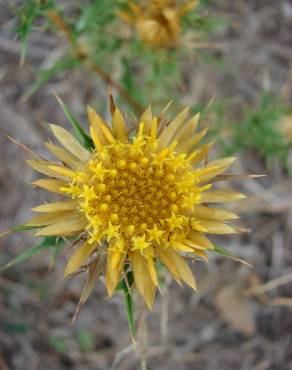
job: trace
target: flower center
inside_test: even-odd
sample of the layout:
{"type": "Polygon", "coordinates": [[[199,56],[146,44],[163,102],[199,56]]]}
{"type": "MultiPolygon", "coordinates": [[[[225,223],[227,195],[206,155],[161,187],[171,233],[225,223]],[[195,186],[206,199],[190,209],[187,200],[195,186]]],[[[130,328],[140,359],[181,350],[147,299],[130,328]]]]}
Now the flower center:
{"type": "Polygon", "coordinates": [[[143,241],[162,243],[173,235],[185,234],[189,229],[189,218],[185,216],[191,211],[194,205],[200,201],[200,190],[195,185],[195,176],[191,166],[183,154],[176,154],[172,148],[168,148],[158,151],[156,142],[151,141],[148,137],[140,136],[131,143],[116,142],[103,148],[102,153],[94,153],[91,161],[86,164],[84,169],[76,175],[67,191],[79,202],[80,212],[84,213],[88,221],[88,232],[90,233],[92,242],[97,242],[104,238],[110,241],[114,239],[121,239],[131,246],[135,237],[143,237],[143,241]]]}

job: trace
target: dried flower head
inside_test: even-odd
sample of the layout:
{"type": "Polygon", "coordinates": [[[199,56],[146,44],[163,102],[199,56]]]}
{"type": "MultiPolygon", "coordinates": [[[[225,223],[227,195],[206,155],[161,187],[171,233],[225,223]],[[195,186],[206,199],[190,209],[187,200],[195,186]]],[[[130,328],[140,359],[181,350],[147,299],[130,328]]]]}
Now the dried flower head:
{"type": "Polygon", "coordinates": [[[163,48],[167,48],[175,46],[180,39],[181,29],[180,23],[181,17],[193,9],[198,4],[198,0],[191,0],[178,6],[176,0],[148,0],[145,4],[141,6],[129,0],[129,12],[120,12],[121,18],[134,26],[139,38],[146,44],[152,47],[163,48]]]}
{"type": "Polygon", "coordinates": [[[209,205],[209,203],[223,203],[243,198],[242,194],[230,191],[212,190],[212,184],[218,179],[222,180],[222,174],[233,162],[235,158],[227,158],[200,165],[205,160],[212,143],[197,146],[206,134],[205,129],[195,133],[199,118],[198,114],[190,118],[188,108],[183,109],[168,125],[159,117],[153,116],[149,106],[139,120],[135,137],[129,136],[124,117],[118,108],[112,105],[112,125],[107,124],[92,108],[88,107],[88,116],[94,148],[86,150],[71,133],[56,124],[50,126],[61,147],[50,142],[46,143],[47,148],[59,159],[59,163],[42,160],[27,160],[35,170],[48,176],[35,181],[34,185],[60,195],[61,199],[56,202],[39,205],[32,210],[40,214],[29,221],[26,226],[38,226],[37,236],[63,236],[75,238],[75,251],[69,261],[65,270],[65,276],[74,274],[82,267],[89,271],[89,280],[83,295],[83,300],[88,296],[98,276],[104,273],[106,278],[106,285],[109,295],[113,294],[122,277],[123,268],[132,269],[136,286],[150,308],[153,304],[156,288],[159,284],[157,273],[157,261],[161,262],[178,282],[184,282],[196,290],[195,279],[184,257],[185,253],[207,259],[206,251],[215,248],[204,234],[227,234],[236,232],[229,222],[238,217],[231,212],[209,205]]]}
{"type": "Polygon", "coordinates": [[[278,125],[281,133],[282,134],[285,141],[291,143],[292,141],[292,115],[284,115],[280,120],[278,125]]]}

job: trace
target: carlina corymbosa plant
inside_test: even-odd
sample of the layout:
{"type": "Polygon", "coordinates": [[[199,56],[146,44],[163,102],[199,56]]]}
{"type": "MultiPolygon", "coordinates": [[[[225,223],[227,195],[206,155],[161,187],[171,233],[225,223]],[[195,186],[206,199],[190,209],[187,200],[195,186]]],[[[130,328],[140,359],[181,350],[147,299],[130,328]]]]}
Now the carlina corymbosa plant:
{"type": "Polygon", "coordinates": [[[119,12],[120,17],[130,24],[135,28],[138,38],[150,47],[161,48],[166,48],[175,47],[180,40],[181,32],[181,18],[192,10],[198,4],[198,0],[190,0],[180,4],[175,0],[148,0],[143,3],[145,4],[140,5],[130,0],[128,2],[129,10],[119,12]]]}
{"type": "Polygon", "coordinates": [[[207,261],[207,251],[215,251],[228,255],[226,251],[214,245],[205,234],[227,234],[236,232],[236,228],[229,223],[239,217],[235,214],[208,204],[219,204],[245,198],[241,193],[227,190],[213,190],[212,185],[217,181],[227,180],[236,176],[222,174],[233,162],[235,158],[225,158],[206,163],[206,158],[213,143],[199,144],[206,134],[206,129],[196,132],[199,120],[199,113],[190,118],[188,106],[169,122],[165,118],[165,110],[158,116],[153,116],[150,105],[138,120],[135,132],[129,130],[123,115],[110,95],[112,122],[108,123],[88,106],[88,114],[90,137],[82,131],[83,144],[68,131],[57,125],[50,126],[61,147],[47,141],[46,146],[59,160],[55,162],[44,160],[27,160],[28,164],[47,177],[34,181],[33,185],[59,195],[60,199],[56,202],[41,204],[31,210],[38,214],[23,226],[36,229],[36,236],[67,238],[71,243],[73,250],[64,272],[65,276],[73,276],[83,270],[88,272],[88,279],[79,303],[82,305],[92,290],[99,276],[104,276],[109,297],[123,284],[131,291],[136,287],[150,309],[153,305],[156,289],[159,285],[157,267],[166,268],[178,283],[184,282],[196,291],[196,281],[186,259],[201,257],[207,261]]]}

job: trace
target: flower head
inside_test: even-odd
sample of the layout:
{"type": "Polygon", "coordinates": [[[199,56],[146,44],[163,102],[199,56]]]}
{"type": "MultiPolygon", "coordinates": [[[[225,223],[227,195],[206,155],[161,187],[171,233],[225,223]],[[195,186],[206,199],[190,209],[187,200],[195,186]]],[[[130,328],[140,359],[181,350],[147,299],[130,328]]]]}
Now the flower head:
{"type": "Polygon", "coordinates": [[[120,16],[126,21],[135,26],[138,37],[146,44],[152,47],[163,48],[167,48],[175,46],[180,38],[181,30],[180,21],[182,16],[189,12],[198,4],[198,0],[190,0],[181,5],[177,5],[177,0],[149,0],[142,7],[133,2],[129,1],[130,12],[120,12],[120,16]]]}
{"type": "Polygon", "coordinates": [[[132,138],[128,133],[124,117],[118,108],[113,108],[112,125],[107,124],[92,108],[88,108],[88,115],[94,148],[86,150],[71,133],[59,126],[51,125],[52,131],[62,147],[47,142],[47,147],[61,162],[56,162],[28,160],[33,168],[49,177],[37,180],[33,184],[62,196],[57,202],[40,205],[32,210],[40,214],[29,221],[26,225],[40,227],[36,234],[43,237],[48,235],[75,237],[76,250],[71,257],[65,271],[65,275],[71,275],[84,266],[88,267],[92,288],[94,279],[100,274],[104,273],[106,277],[106,285],[109,295],[113,294],[122,277],[123,267],[132,269],[136,286],[151,308],[158,282],[156,267],[157,261],[161,261],[177,281],[186,283],[196,290],[196,283],[190,268],[183,257],[187,253],[207,259],[206,251],[214,249],[212,244],[204,234],[220,234],[231,233],[235,231],[229,223],[236,215],[220,208],[211,207],[207,203],[219,203],[243,198],[239,193],[212,189],[212,185],[231,164],[235,158],[228,158],[213,161],[206,165],[199,165],[205,159],[212,144],[198,145],[206,133],[206,129],[196,132],[199,114],[189,118],[189,108],[182,110],[172,121],[165,125],[160,117],[153,116],[149,106],[138,122],[136,135],[132,138]]]}

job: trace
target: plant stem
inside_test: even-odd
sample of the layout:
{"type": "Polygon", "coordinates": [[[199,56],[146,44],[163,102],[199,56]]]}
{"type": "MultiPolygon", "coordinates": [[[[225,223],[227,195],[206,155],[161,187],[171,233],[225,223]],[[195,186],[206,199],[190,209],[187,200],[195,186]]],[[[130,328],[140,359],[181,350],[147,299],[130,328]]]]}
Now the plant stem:
{"type": "Polygon", "coordinates": [[[147,315],[147,310],[145,306],[143,306],[142,309],[140,323],[140,362],[141,370],[147,370],[147,356],[148,338],[148,334],[147,315]]]}
{"type": "Polygon", "coordinates": [[[169,308],[169,289],[170,283],[171,281],[169,276],[166,276],[165,286],[163,290],[163,293],[161,299],[162,300],[161,305],[161,311],[160,328],[160,332],[161,342],[163,345],[167,345],[168,331],[169,308]]]}

